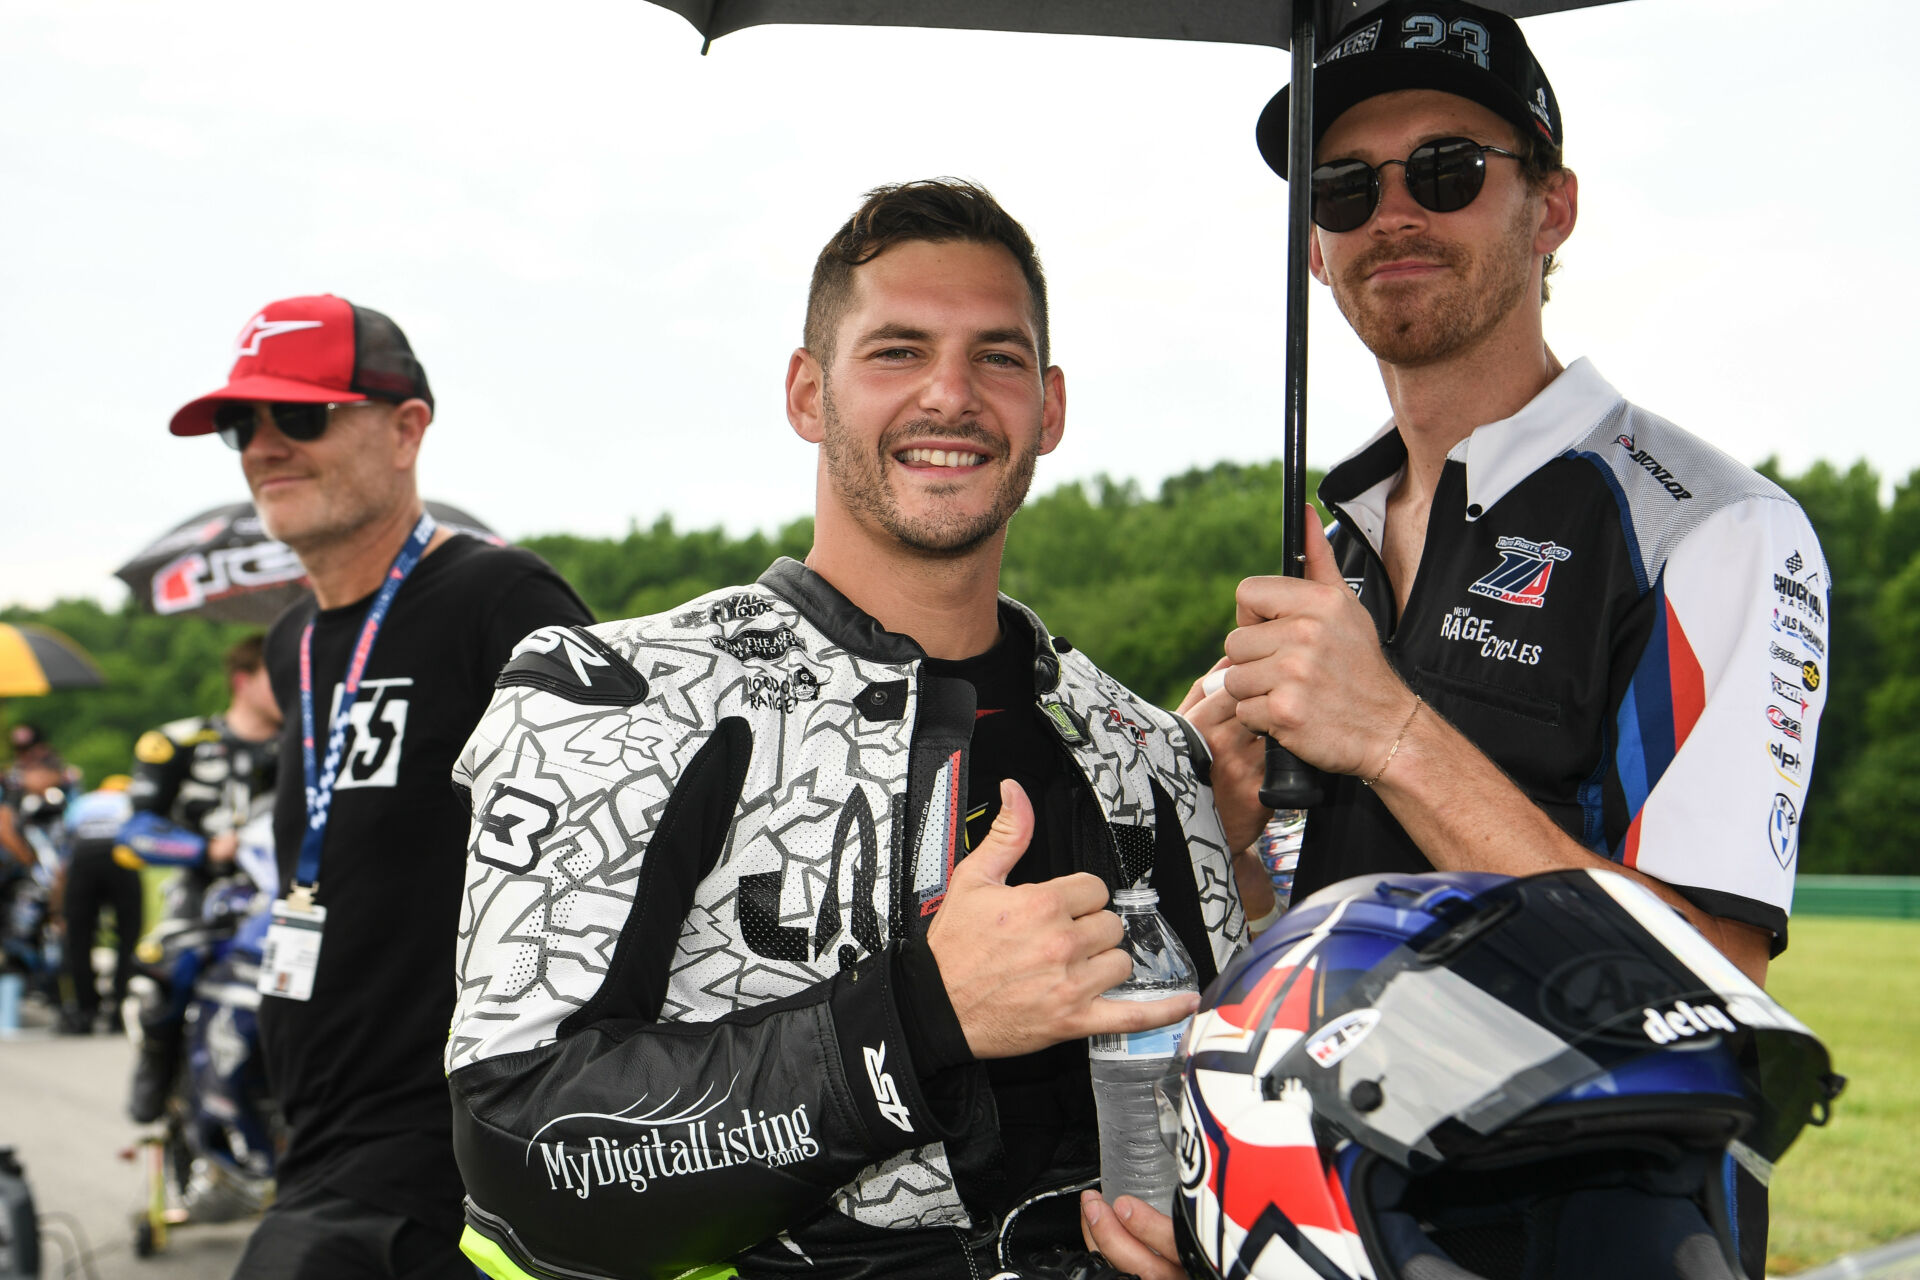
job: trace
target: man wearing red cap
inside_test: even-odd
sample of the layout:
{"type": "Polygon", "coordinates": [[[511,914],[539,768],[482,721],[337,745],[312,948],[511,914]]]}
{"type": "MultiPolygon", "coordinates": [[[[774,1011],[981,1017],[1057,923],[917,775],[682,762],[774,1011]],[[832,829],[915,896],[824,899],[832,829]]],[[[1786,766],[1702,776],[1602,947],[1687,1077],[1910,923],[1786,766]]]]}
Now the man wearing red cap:
{"type": "Polygon", "coordinates": [[[435,410],[426,375],[400,328],[384,315],[329,295],[273,302],[245,324],[227,386],[180,409],[170,427],[177,436],[217,432],[236,450],[265,528],[299,555],[316,597],[281,616],[267,637],[267,666],[285,719],[274,825],[282,893],[263,955],[261,1029],[269,1080],[292,1133],[278,1170],[279,1193],[241,1259],[236,1277],[471,1277],[457,1249],[463,1190],[452,1156],[449,1100],[439,1062],[453,1006],[453,958],[468,811],[445,783],[455,757],[488,703],[494,679],[518,640],[538,627],[592,621],[576,594],[537,556],[436,528],[417,492],[414,463],[435,410]]]}

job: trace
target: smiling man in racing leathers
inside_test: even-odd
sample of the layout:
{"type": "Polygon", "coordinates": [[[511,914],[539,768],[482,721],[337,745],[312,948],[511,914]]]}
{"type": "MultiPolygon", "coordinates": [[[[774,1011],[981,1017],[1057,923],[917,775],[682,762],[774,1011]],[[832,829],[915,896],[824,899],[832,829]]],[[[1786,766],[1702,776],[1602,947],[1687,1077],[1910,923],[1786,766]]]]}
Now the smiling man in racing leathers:
{"type": "Polygon", "coordinates": [[[447,1055],[470,1224],[465,1248],[492,1276],[674,1276],[696,1266],[749,1275],[976,1277],[1007,1268],[1044,1274],[1046,1250],[1078,1245],[1076,1192],[1094,1180],[1098,1160],[1085,1037],[1165,1025],[1190,1013],[1188,996],[1132,1005],[1099,997],[1130,970],[1109,889],[1150,883],[1206,983],[1246,931],[1198,737],[1177,718],[1131,695],[997,588],[1007,523],[1064,427],[1064,379],[1048,360],[1044,283],[1027,234],[978,187],[941,181],[878,189],[819,255],[803,347],[789,361],[786,407],[796,433],[819,448],[815,543],[806,563],[779,560],[755,584],[718,591],[667,614],[587,628],[547,628],[523,641],[455,772],[474,804],[455,1019],[447,1055]]]}

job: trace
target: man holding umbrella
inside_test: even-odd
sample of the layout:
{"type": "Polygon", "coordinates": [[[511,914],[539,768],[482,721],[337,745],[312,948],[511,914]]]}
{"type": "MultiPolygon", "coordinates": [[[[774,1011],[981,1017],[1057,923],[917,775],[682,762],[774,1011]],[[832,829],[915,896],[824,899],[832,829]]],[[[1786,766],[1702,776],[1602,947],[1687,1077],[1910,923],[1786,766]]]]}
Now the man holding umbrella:
{"type": "MultiPolygon", "coordinates": [[[[1331,775],[1330,803],[1310,812],[1295,895],[1362,873],[1468,870],[1516,874],[1598,865],[1638,878],[1679,910],[1756,983],[1786,942],[1798,833],[1824,691],[1829,580],[1816,536],[1798,505],[1769,480],[1620,396],[1585,359],[1564,366],[1543,339],[1546,274],[1576,224],[1578,183],[1561,162],[1562,118],[1553,90],[1512,19],[1458,0],[1393,0],[1338,32],[1315,76],[1311,267],[1378,361],[1393,418],[1367,445],[1329,471],[1319,493],[1338,521],[1329,541],[1309,519],[1306,579],[1256,578],[1242,584],[1224,673],[1197,687],[1189,710],[1222,755],[1246,756],[1260,731],[1331,775]]],[[[1286,178],[1286,89],[1259,122],[1261,153],[1286,178]]],[[[1231,835],[1251,839],[1264,817],[1249,787],[1222,791],[1231,835]]],[[[1743,1195],[1743,1255],[1756,1276],[1764,1259],[1763,1198],[1743,1195]]]]}
{"type": "Polygon", "coordinates": [[[238,454],[266,531],[297,552],[315,596],[282,616],[269,633],[265,658],[278,704],[285,712],[274,823],[281,892],[263,956],[260,1024],[270,1084],[292,1131],[278,1169],[279,1193],[242,1255],[237,1277],[471,1277],[457,1249],[462,1189],[451,1153],[449,1101],[438,1061],[452,1009],[452,945],[458,914],[467,812],[445,782],[455,755],[488,702],[495,676],[520,638],[544,624],[589,622],[588,609],[537,556],[438,528],[419,498],[414,467],[435,406],[425,373],[400,328],[384,315],[330,295],[272,302],[246,323],[227,385],[179,410],[170,427],[176,436],[218,432],[238,454]]]}

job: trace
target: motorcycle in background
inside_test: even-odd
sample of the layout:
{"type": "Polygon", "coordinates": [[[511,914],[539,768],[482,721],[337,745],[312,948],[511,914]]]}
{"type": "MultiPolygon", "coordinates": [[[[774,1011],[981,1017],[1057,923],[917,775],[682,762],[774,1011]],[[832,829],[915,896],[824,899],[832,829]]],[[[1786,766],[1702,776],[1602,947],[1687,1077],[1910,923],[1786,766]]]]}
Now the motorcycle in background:
{"type": "MultiPolygon", "coordinates": [[[[241,829],[235,872],[204,889],[197,914],[171,912],[142,942],[134,1001],[162,1000],[184,953],[197,952],[199,961],[186,1006],[184,1044],[157,1132],[142,1140],[146,1205],[134,1218],[134,1251],[144,1258],[165,1249],[169,1231],[193,1224],[234,1221],[260,1212],[272,1200],[276,1159],[285,1138],[277,1107],[269,1094],[259,1051],[257,975],[277,882],[269,813],[262,813],[241,829]]],[[[139,1027],[140,1019],[129,1009],[128,1026],[139,1027]]],[[[192,893],[185,884],[176,884],[170,892],[192,893]]]]}
{"type": "Polygon", "coordinates": [[[41,1248],[34,1203],[24,1172],[11,1147],[0,1146],[0,1280],[36,1280],[41,1274],[41,1248]]]}
{"type": "MultiPolygon", "coordinates": [[[[20,832],[35,855],[35,866],[23,869],[11,862],[0,874],[0,982],[12,982],[6,1003],[11,1016],[8,1021],[17,1025],[21,996],[36,996],[55,1011],[61,1007],[62,940],[52,915],[52,895],[62,863],[61,850],[63,827],[60,816],[65,793],[55,787],[44,795],[28,797],[20,807],[20,832]]],[[[16,1026],[3,1027],[10,1033],[16,1026]]]]}

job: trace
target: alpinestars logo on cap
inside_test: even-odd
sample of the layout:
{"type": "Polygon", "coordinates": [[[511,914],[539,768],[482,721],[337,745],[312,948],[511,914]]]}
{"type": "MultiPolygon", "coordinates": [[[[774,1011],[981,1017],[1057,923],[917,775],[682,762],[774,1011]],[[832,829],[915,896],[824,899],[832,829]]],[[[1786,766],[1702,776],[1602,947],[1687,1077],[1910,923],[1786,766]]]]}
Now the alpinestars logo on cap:
{"type": "Polygon", "coordinates": [[[1502,555],[1501,563],[1469,586],[1469,592],[1511,604],[1536,608],[1542,608],[1554,563],[1570,559],[1573,552],[1552,542],[1537,543],[1520,537],[1504,536],[1496,540],[1495,547],[1502,555]]]}
{"type": "Polygon", "coordinates": [[[270,321],[261,313],[252,318],[243,329],[236,342],[235,358],[257,356],[260,352],[260,344],[264,339],[295,331],[322,327],[324,322],[317,320],[288,320],[270,321]]]}

